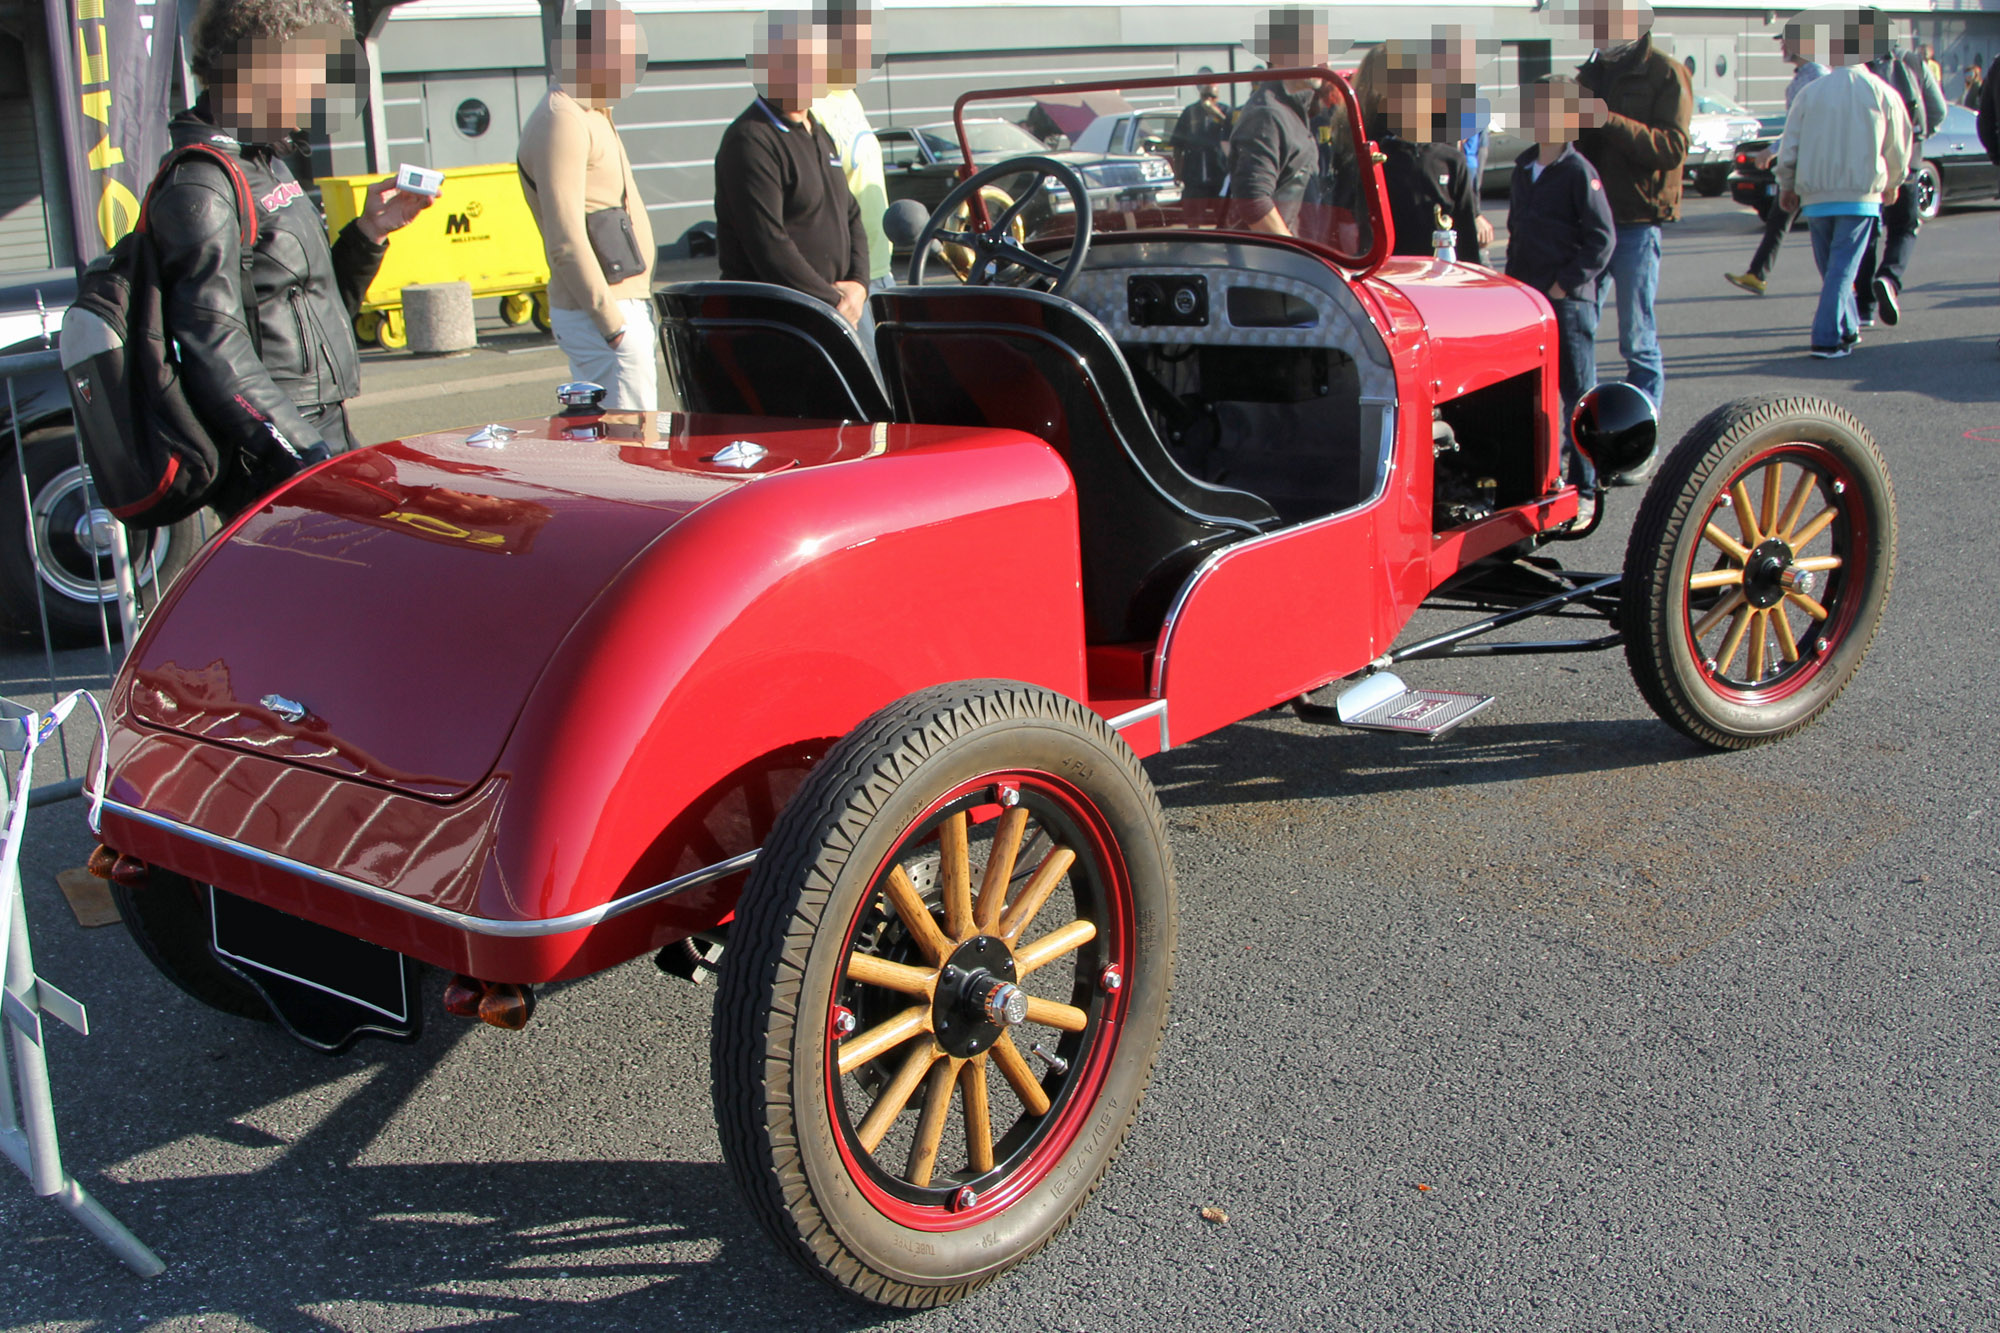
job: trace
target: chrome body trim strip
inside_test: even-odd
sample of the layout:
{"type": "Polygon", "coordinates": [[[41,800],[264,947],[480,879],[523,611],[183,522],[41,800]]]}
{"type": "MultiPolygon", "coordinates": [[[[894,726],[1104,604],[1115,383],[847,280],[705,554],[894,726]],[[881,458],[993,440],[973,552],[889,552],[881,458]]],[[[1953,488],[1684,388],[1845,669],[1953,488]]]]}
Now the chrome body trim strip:
{"type": "Polygon", "coordinates": [[[604,904],[556,918],[510,921],[483,918],[417,901],[381,888],[106,798],[102,805],[118,815],[243,859],[291,874],[318,884],[472,934],[504,938],[531,938],[565,933],[594,926],[602,922],[727,877],[750,867],[758,859],[760,848],[640,890],[604,904]]]}
{"type": "Polygon", "coordinates": [[[1121,733],[1126,729],[1136,724],[1157,717],[1159,747],[1160,753],[1170,749],[1168,714],[1168,700],[1157,699],[1149,703],[1106,720],[1112,731],[1121,733]]]}

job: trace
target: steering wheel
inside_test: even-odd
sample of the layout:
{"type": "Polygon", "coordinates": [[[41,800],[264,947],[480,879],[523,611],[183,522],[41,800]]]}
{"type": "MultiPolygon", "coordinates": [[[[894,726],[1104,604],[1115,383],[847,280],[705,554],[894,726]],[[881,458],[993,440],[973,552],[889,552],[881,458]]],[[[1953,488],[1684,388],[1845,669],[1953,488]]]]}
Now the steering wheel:
{"type": "Polygon", "coordinates": [[[923,285],[927,260],[934,241],[969,248],[974,259],[965,281],[971,285],[992,285],[1017,271],[1050,281],[1049,292],[1063,295],[1081,271],[1089,249],[1092,206],[1082,177],[1065,163],[1041,156],[1027,156],[996,163],[960,182],[940,203],[917,238],[909,270],[910,285],[923,285]],[[1060,265],[1033,252],[1012,235],[1018,220],[1052,180],[1067,192],[1074,209],[1075,235],[1066,261],[1060,265]],[[1031,173],[1034,179],[1000,215],[989,217],[986,229],[969,224],[966,230],[950,229],[955,213],[983,189],[997,181],[1031,173]]]}

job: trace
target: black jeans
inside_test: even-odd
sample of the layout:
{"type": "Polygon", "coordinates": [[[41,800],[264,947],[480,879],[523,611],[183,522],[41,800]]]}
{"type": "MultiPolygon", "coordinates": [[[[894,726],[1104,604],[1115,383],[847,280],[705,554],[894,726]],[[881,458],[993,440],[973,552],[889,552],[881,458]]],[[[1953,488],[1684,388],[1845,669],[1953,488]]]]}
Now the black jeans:
{"type": "Polygon", "coordinates": [[[1876,307],[1872,284],[1877,277],[1885,278],[1899,294],[1904,284],[1904,275],[1921,221],[1917,187],[1914,178],[1905,183],[1895,204],[1883,206],[1876,237],[1880,242],[1879,263],[1876,242],[1872,240],[1864,251],[1855,282],[1856,303],[1862,318],[1872,318],[1876,307]]]}
{"type": "Polygon", "coordinates": [[[1764,233],[1749,265],[1748,274],[1762,280],[1767,280],[1777,258],[1785,237],[1791,228],[1797,212],[1782,210],[1774,199],[1767,208],[1764,233]]]}

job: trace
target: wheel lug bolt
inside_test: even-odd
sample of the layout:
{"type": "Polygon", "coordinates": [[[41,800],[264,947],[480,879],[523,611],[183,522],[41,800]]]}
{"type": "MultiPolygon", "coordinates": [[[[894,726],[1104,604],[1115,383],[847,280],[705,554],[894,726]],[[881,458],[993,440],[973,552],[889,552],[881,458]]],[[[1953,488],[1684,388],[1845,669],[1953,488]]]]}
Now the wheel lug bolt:
{"type": "Polygon", "coordinates": [[[839,1039],[852,1034],[858,1023],[852,1011],[843,1006],[834,1006],[831,1017],[831,1029],[835,1038],[839,1039]]]}
{"type": "Polygon", "coordinates": [[[1017,806],[1020,802],[1021,796],[1018,786],[1007,784],[1001,784],[996,789],[998,802],[1001,806],[1011,808],[1017,806]]]}
{"type": "Polygon", "coordinates": [[[1115,993],[1122,988],[1123,980],[1122,969],[1114,964],[1105,968],[1101,974],[1099,982],[1101,988],[1108,993],[1115,993]]]}
{"type": "Polygon", "coordinates": [[[966,1186],[961,1188],[954,1194],[952,1202],[955,1209],[961,1211],[969,1210],[977,1204],[979,1196],[973,1188],[966,1186]]]}

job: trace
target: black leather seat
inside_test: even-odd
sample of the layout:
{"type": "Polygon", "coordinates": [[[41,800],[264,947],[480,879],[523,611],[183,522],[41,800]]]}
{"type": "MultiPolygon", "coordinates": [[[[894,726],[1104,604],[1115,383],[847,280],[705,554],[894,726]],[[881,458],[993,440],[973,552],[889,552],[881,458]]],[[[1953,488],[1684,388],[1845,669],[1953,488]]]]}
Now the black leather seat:
{"type": "Polygon", "coordinates": [[[830,305],[798,292],[770,284],[714,281],[671,285],[656,293],[666,358],[688,411],[819,420],[890,421],[888,401],[866,351],[852,327],[830,305]]]}
{"type": "Polygon", "coordinates": [[[1012,428],[1041,437],[1065,458],[1077,487],[1087,640],[1095,644],[1154,638],[1177,589],[1206,553],[1278,525],[1270,504],[1247,492],[1201,482],[1179,468],[1155,430],[1121,352],[1101,324],[1068,300],[1031,291],[1002,288],[899,288],[873,297],[879,351],[895,419],[928,424],[1012,428]]]}

